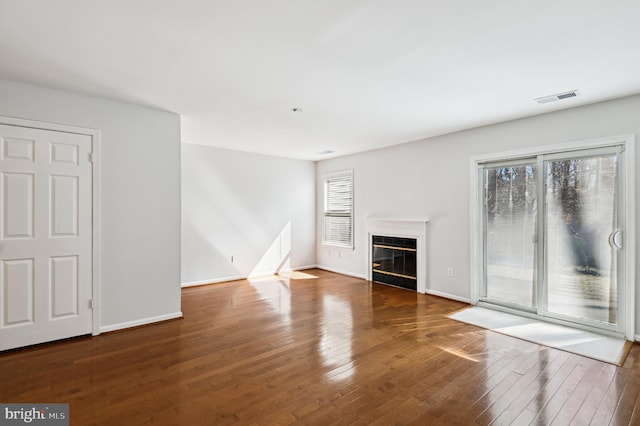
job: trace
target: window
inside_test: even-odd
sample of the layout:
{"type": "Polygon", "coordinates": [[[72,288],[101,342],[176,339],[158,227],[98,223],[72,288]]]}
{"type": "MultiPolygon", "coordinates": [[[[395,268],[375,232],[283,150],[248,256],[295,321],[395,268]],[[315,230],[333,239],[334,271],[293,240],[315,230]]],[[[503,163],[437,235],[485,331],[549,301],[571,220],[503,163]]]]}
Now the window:
{"type": "Polygon", "coordinates": [[[324,221],[323,244],[352,248],[353,246],[353,171],[345,171],[327,174],[323,175],[324,187],[324,221]]]}

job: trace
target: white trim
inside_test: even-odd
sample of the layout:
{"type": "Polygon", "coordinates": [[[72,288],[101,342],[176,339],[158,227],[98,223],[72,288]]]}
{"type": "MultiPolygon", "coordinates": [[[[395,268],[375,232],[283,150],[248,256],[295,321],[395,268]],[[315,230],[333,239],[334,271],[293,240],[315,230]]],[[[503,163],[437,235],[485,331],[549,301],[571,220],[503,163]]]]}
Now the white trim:
{"type": "Polygon", "coordinates": [[[276,276],[280,274],[280,272],[286,273],[289,272],[293,272],[294,270],[290,268],[284,268],[277,271],[261,271],[252,273],[247,276],[246,276],[242,279],[248,279],[264,277],[269,276],[276,276]]]}
{"type": "MultiPolygon", "coordinates": [[[[273,275],[279,275],[272,272],[267,272],[249,276],[245,275],[231,276],[230,277],[214,278],[196,281],[180,283],[182,288],[227,282],[242,280],[246,279],[259,277],[273,275]]],[[[279,272],[289,272],[306,270],[316,268],[319,266],[315,265],[309,265],[292,268],[284,269],[279,272]]]]}
{"type": "Polygon", "coordinates": [[[480,223],[478,166],[482,163],[494,161],[510,160],[525,157],[533,157],[539,155],[581,150],[618,145],[624,146],[625,152],[623,156],[621,177],[625,199],[624,204],[624,253],[621,257],[625,265],[623,273],[625,281],[625,299],[624,303],[625,337],[629,340],[635,339],[635,322],[636,312],[635,299],[636,295],[635,286],[636,273],[635,268],[636,243],[635,210],[635,134],[630,134],[616,136],[577,141],[510,151],[473,156],[470,160],[470,231],[471,303],[478,304],[481,267],[482,237],[479,233],[481,229],[480,223]]]}
{"type": "Polygon", "coordinates": [[[479,181],[478,161],[475,156],[470,159],[470,196],[469,200],[470,212],[470,280],[471,287],[470,290],[470,303],[474,305],[479,302],[479,295],[480,277],[482,274],[482,263],[480,259],[482,255],[482,239],[479,234],[481,229],[480,219],[481,211],[478,207],[480,201],[479,197],[481,193],[478,191],[479,181]]]}
{"type": "Polygon", "coordinates": [[[549,154],[572,151],[573,150],[580,150],[624,144],[628,142],[634,142],[635,138],[633,133],[615,136],[565,142],[552,145],[548,145],[509,151],[478,155],[471,158],[472,162],[476,164],[481,163],[495,161],[507,161],[513,159],[518,159],[524,157],[532,157],[544,154],[549,154]]]}
{"type": "Polygon", "coordinates": [[[92,135],[98,132],[96,129],[73,126],[64,124],[45,122],[5,116],[0,116],[0,124],[11,125],[30,128],[57,131],[85,135],[92,135]]]}
{"type": "Polygon", "coordinates": [[[312,265],[307,265],[294,268],[291,269],[294,271],[299,271],[311,269],[318,268],[317,264],[310,264],[312,265]]]}
{"type": "Polygon", "coordinates": [[[234,276],[219,278],[215,278],[204,280],[180,283],[182,288],[205,285],[214,284],[224,282],[241,280],[246,279],[246,276],[238,275],[240,276],[234,276]]]}
{"type": "Polygon", "coordinates": [[[93,157],[93,233],[94,248],[93,259],[93,335],[98,335],[100,331],[101,289],[101,239],[102,232],[101,223],[102,199],[101,195],[102,191],[101,174],[101,136],[100,132],[96,130],[94,135],[92,135],[93,145],[93,149],[92,153],[93,157]]]}
{"type": "Polygon", "coordinates": [[[428,289],[425,294],[427,294],[457,301],[466,303],[471,304],[470,298],[466,298],[458,296],[444,292],[433,290],[428,289]]]}
{"type": "Polygon", "coordinates": [[[636,305],[636,290],[635,286],[636,278],[636,223],[635,170],[635,135],[628,135],[624,146],[626,151],[623,156],[623,186],[625,193],[624,223],[626,228],[623,237],[626,241],[624,241],[625,252],[624,261],[625,262],[626,282],[625,294],[627,305],[625,311],[625,337],[629,340],[634,341],[635,337],[636,305]]]}
{"type": "Polygon", "coordinates": [[[92,298],[93,302],[92,323],[92,335],[96,335],[100,334],[100,330],[101,270],[101,258],[100,254],[101,240],[101,177],[100,166],[101,138],[100,131],[96,129],[87,128],[56,123],[44,122],[13,117],[0,116],[0,124],[53,131],[85,135],[90,136],[92,140],[92,152],[94,159],[92,166],[92,298]]]}
{"type": "Polygon", "coordinates": [[[341,270],[334,268],[321,265],[318,265],[317,268],[320,269],[348,276],[365,280],[367,280],[367,276],[365,275],[347,271],[341,270]]]}
{"type": "Polygon", "coordinates": [[[100,328],[100,332],[104,333],[124,329],[145,325],[151,324],[159,322],[183,317],[181,310],[179,312],[141,319],[122,323],[115,324],[104,326],[100,328]]]}

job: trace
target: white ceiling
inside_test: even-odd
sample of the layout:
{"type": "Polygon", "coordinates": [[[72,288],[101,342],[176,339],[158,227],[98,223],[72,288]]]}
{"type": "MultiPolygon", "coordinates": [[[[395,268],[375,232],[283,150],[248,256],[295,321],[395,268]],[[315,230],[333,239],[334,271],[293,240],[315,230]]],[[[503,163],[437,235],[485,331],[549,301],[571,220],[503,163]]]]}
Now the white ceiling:
{"type": "Polygon", "coordinates": [[[457,0],[97,0],[0,0],[0,78],[148,105],[181,113],[183,142],[304,159],[314,160],[392,145],[459,130],[640,93],[640,0],[457,0]],[[581,91],[579,97],[543,105],[536,104],[534,98],[575,89],[581,91]],[[328,156],[317,153],[326,150],[336,151],[328,156]],[[304,109],[302,113],[290,112],[295,107],[304,109]]]}

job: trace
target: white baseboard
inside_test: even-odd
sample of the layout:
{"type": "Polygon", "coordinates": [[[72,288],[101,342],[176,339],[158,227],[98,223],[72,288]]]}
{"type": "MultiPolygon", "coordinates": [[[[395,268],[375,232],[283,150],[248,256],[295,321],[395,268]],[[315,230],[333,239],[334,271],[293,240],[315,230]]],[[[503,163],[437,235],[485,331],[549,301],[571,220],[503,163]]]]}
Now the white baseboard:
{"type": "Polygon", "coordinates": [[[304,270],[313,269],[319,268],[319,266],[315,264],[311,265],[302,266],[298,267],[292,269],[295,271],[300,271],[304,270]]]}
{"type": "Polygon", "coordinates": [[[234,276],[218,278],[213,278],[205,280],[181,283],[181,287],[187,287],[204,285],[224,282],[231,281],[246,279],[248,277],[239,275],[240,276],[234,276]]]}
{"type": "Polygon", "coordinates": [[[315,266],[319,269],[325,270],[330,272],[334,272],[343,275],[354,277],[354,278],[367,279],[367,276],[365,275],[355,273],[341,270],[334,268],[321,265],[320,265],[315,266]]]}
{"type": "Polygon", "coordinates": [[[146,318],[127,322],[116,324],[109,325],[100,327],[100,333],[104,333],[119,330],[138,326],[145,325],[177,318],[182,318],[183,316],[182,312],[174,312],[176,313],[167,314],[154,317],[146,318]]]}
{"type": "MultiPolygon", "coordinates": [[[[246,279],[250,277],[242,274],[237,276],[233,276],[218,278],[213,278],[204,280],[189,282],[180,283],[182,288],[188,287],[205,285],[246,279]]],[[[279,272],[301,271],[309,269],[318,268],[318,265],[307,265],[299,267],[284,269],[279,272]]],[[[262,272],[260,273],[252,274],[251,277],[255,278],[264,276],[275,275],[271,272],[262,272]]]]}
{"type": "Polygon", "coordinates": [[[465,298],[440,291],[427,289],[425,294],[428,294],[441,297],[458,301],[471,304],[471,302],[469,298],[465,298]]]}
{"type": "MultiPolygon", "coordinates": [[[[269,271],[260,271],[258,272],[254,272],[249,275],[244,277],[243,279],[262,278],[260,277],[272,276],[277,275],[273,272],[269,271]]],[[[291,270],[289,269],[283,269],[282,272],[288,272],[291,270]]]]}
{"type": "Polygon", "coordinates": [[[640,335],[635,335],[634,338],[634,342],[636,342],[640,341],[640,335]]]}

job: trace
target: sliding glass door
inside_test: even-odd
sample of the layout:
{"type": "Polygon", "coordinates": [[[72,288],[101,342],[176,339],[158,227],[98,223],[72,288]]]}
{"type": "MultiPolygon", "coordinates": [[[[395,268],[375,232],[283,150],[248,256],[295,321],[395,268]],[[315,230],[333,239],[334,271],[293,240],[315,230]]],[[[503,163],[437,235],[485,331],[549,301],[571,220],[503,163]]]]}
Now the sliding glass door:
{"type": "Polygon", "coordinates": [[[537,305],[537,269],[535,239],[537,216],[537,197],[538,175],[536,163],[525,162],[490,166],[484,169],[484,195],[485,279],[484,294],[485,298],[499,304],[530,310],[537,305]]]}
{"type": "Polygon", "coordinates": [[[621,243],[618,225],[618,162],[616,153],[601,153],[582,157],[556,158],[544,160],[545,200],[544,225],[545,259],[545,297],[544,314],[552,316],[593,323],[616,325],[618,316],[617,255],[621,243]]]}
{"type": "Polygon", "coordinates": [[[514,162],[482,164],[483,184],[483,278],[480,291],[480,299],[485,302],[550,318],[618,332],[624,331],[620,323],[621,299],[618,275],[618,253],[622,246],[619,216],[621,200],[619,188],[619,146],[549,155],[542,155],[514,162]]]}

